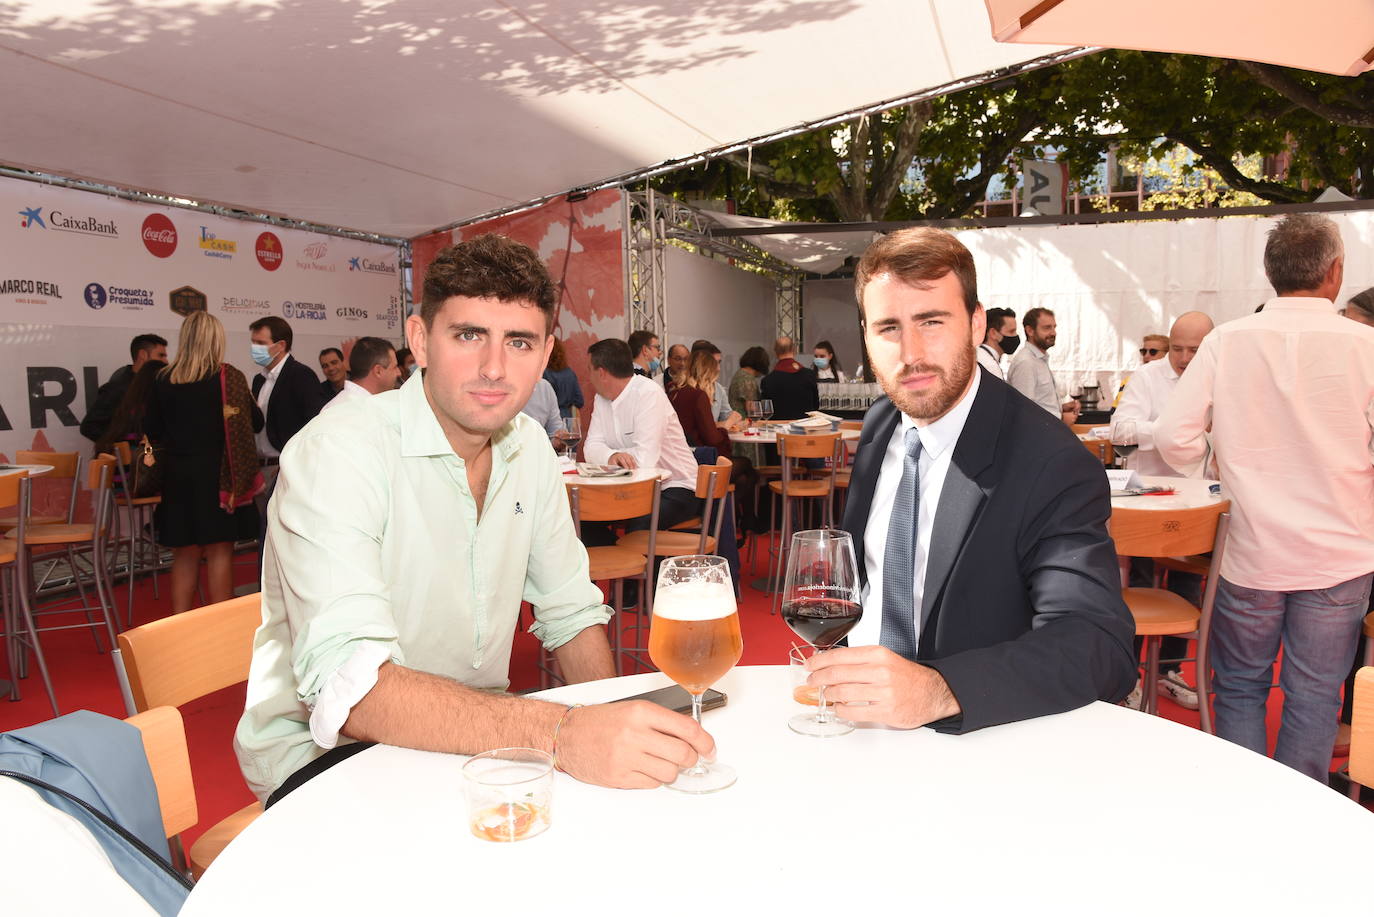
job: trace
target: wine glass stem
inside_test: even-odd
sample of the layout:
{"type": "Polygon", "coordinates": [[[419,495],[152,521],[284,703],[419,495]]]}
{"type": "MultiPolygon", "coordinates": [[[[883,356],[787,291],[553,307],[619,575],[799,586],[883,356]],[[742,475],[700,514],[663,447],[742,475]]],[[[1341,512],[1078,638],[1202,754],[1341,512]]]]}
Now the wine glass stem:
{"type": "MultiPolygon", "coordinates": [[[[702,694],[691,694],[692,705],[691,716],[699,727],[701,723],[701,709],[704,695],[704,691],[702,694]]],[[[703,764],[699,758],[696,764],[684,771],[686,775],[699,776],[707,773],[707,766],[703,764]]]]}
{"type": "Polygon", "coordinates": [[[830,710],[827,705],[825,694],[825,685],[820,685],[817,692],[818,707],[816,719],[817,723],[822,724],[827,724],[831,722],[832,715],[830,710]]]}

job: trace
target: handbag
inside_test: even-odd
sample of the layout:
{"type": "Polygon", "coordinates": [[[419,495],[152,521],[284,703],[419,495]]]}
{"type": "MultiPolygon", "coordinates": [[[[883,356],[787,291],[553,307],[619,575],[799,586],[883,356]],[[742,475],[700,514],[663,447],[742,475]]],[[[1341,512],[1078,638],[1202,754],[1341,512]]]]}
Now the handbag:
{"type": "Polygon", "coordinates": [[[219,495],[220,508],[229,513],[252,503],[255,496],[265,490],[265,482],[259,466],[258,455],[250,415],[252,403],[247,383],[242,373],[227,364],[221,364],[220,381],[225,448],[221,459],[219,495]]]}
{"type": "Polygon", "coordinates": [[[153,444],[145,434],[135,447],[131,471],[132,478],[131,493],[135,499],[159,496],[162,489],[163,466],[161,453],[163,448],[153,444]]]}

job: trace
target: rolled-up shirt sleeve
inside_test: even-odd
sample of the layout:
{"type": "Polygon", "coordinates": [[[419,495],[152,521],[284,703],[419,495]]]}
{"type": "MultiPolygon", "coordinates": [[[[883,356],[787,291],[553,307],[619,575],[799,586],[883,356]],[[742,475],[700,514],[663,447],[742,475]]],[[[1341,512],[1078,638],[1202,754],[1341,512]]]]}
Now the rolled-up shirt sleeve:
{"type": "Polygon", "coordinates": [[[282,468],[272,500],[268,562],[273,563],[282,588],[288,626],[292,634],[291,665],[299,701],[313,708],[323,692],[337,701],[339,686],[327,693],[330,680],[364,646],[372,646],[363,657],[376,660],[372,672],[386,660],[404,664],[387,584],[382,572],[381,543],[387,518],[388,491],[382,458],[330,437],[312,436],[308,429],[294,437],[282,456],[282,468]]]}
{"type": "Polygon", "coordinates": [[[567,643],[588,627],[602,625],[610,619],[612,612],[603,602],[601,591],[590,581],[588,553],[576,536],[563,478],[550,452],[540,458],[547,466],[540,478],[541,484],[533,543],[530,550],[523,596],[534,608],[534,622],[530,631],[550,652],[567,643]]]}

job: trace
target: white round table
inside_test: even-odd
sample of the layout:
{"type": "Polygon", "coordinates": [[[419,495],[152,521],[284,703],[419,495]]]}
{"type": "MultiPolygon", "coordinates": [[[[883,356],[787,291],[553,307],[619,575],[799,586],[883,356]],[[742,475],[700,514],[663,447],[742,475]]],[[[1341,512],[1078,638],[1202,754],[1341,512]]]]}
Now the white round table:
{"type": "Polygon", "coordinates": [[[671,474],[667,470],[655,468],[640,468],[631,470],[629,474],[597,477],[583,475],[570,471],[564,473],[563,477],[565,485],[574,483],[583,486],[598,486],[637,483],[656,478],[661,479],[667,479],[671,474]]]}
{"type": "MultiPolygon", "coordinates": [[[[557,774],[551,828],[539,837],[508,845],[477,840],[467,828],[459,757],[379,746],[347,760],[304,785],[248,827],[213,863],[181,911],[182,917],[255,913],[641,913],[650,915],[895,913],[948,914],[1158,914],[1162,908],[1204,913],[1368,914],[1369,893],[1362,879],[1374,837],[1374,814],[1283,765],[1193,729],[1107,703],[960,736],[871,728],[830,740],[793,735],[785,721],[800,708],[791,700],[787,667],[739,667],[719,683],[730,703],[703,718],[739,782],[714,796],[602,789],[557,774]],[[1166,844],[1178,852],[1161,871],[1155,853],[1166,844]]],[[[668,683],[655,672],[557,689],[542,696],[594,703],[630,695],[668,683]]]]}
{"type": "Polygon", "coordinates": [[[0,475],[17,474],[26,471],[31,478],[45,475],[51,473],[55,466],[47,464],[8,464],[0,465],[0,475]]]}
{"type": "Polygon", "coordinates": [[[1171,510],[1196,508],[1218,502],[1225,499],[1224,495],[1213,495],[1208,488],[1219,483],[1215,480],[1149,475],[1140,477],[1145,486],[1160,486],[1173,488],[1176,493],[1168,495],[1155,495],[1113,496],[1110,503],[1115,508],[1171,510]]]}
{"type": "MultiPolygon", "coordinates": [[[[729,440],[735,443],[776,444],[777,438],[775,431],[769,430],[765,432],[759,432],[754,434],[737,432],[729,434],[729,440]]],[[[862,431],[855,429],[843,429],[836,431],[826,429],[814,431],[817,435],[839,432],[843,441],[853,441],[859,439],[862,431]]],[[[808,435],[806,434],[792,434],[796,435],[808,435]]]]}

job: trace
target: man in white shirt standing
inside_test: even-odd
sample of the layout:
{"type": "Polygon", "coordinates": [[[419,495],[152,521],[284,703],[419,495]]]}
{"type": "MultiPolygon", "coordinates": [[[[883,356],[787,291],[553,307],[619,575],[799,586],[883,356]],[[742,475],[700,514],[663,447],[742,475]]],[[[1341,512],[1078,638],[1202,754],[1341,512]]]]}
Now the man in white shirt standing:
{"type": "Polygon", "coordinates": [[[1026,342],[1009,364],[1006,379],[1009,384],[1053,415],[1060,417],[1069,425],[1077,421],[1078,405],[1073,399],[1061,400],[1048,361],[1047,351],[1057,342],[1057,327],[1054,313],[1048,309],[1037,307],[1028,311],[1023,320],[1026,342]]]}
{"type": "MultiPolygon", "coordinates": [[[[628,344],[618,339],[603,339],[588,348],[592,384],[597,394],[584,452],[587,462],[617,465],[626,468],[660,468],[668,472],[661,494],[659,528],[668,528],[700,514],[703,502],[695,496],[697,464],[675,411],[662,388],[634,372],[628,344]]],[[[645,518],[626,527],[647,528],[649,520],[645,518]]],[[[584,542],[589,533],[584,526],[584,542]]]]}
{"type": "Polygon", "coordinates": [[[1224,494],[1231,500],[1232,523],[1213,614],[1211,653],[1217,734],[1262,754],[1266,751],[1265,715],[1274,664],[1281,647],[1284,657],[1280,680],[1284,701],[1275,759],[1325,783],[1337,728],[1341,683],[1350,668],[1374,573],[1374,330],[1340,318],[1334,305],[1343,281],[1344,250],[1336,224],[1320,215],[1294,214],[1281,219],[1269,233],[1264,255],[1265,272],[1277,295],[1258,313],[1224,324],[1208,335],[1156,424],[1153,439],[1162,459],[1186,473],[1205,458],[1209,425],[1224,494]]]}
{"type": "MultiPolygon", "coordinates": [[[[1215,326],[1205,313],[1193,311],[1180,316],[1173,324],[1169,339],[1171,343],[1165,359],[1149,361],[1133,374],[1111,419],[1111,440],[1124,456],[1124,466],[1144,475],[1178,477],[1178,472],[1161,459],[1154,445],[1155,422],[1164,409],[1180,378],[1196,355],[1203,339],[1215,326]]],[[[1187,640],[1179,637],[1165,636],[1162,643],[1157,688],[1160,694],[1171,698],[1186,709],[1195,710],[1199,706],[1196,691],[1185,681],[1175,661],[1187,654],[1187,640]]],[[[1196,605],[1200,602],[1200,576],[1173,571],[1169,575],[1170,590],[1196,605]]],[[[1153,585],[1154,563],[1148,558],[1132,558],[1130,586],[1147,587],[1153,585]]]]}
{"type": "Polygon", "coordinates": [[[357,338],[349,352],[347,377],[342,388],[337,395],[325,404],[321,412],[336,409],[339,405],[395,389],[401,375],[394,345],[382,338],[371,336],[357,338]]]}
{"type": "Polygon", "coordinates": [[[1011,355],[1020,344],[1020,339],[1016,334],[1016,316],[1013,310],[1005,308],[993,308],[986,310],[987,327],[984,340],[979,346],[977,352],[978,363],[990,373],[1000,379],[1005,378],[1001,365],[1002,354],[1011,355]]]}

